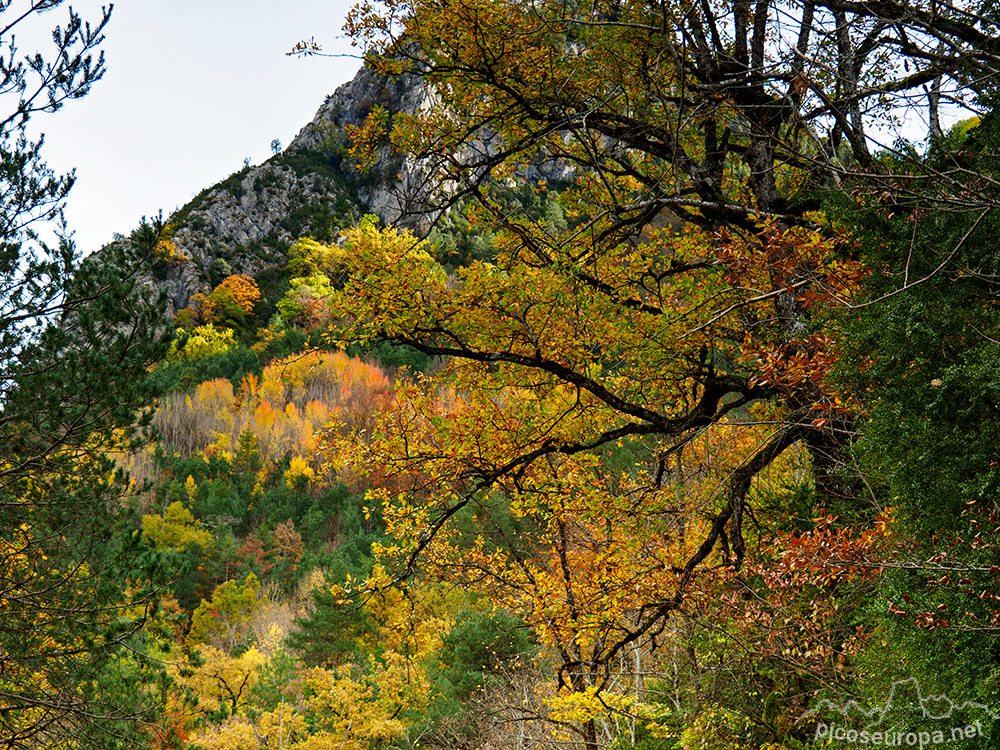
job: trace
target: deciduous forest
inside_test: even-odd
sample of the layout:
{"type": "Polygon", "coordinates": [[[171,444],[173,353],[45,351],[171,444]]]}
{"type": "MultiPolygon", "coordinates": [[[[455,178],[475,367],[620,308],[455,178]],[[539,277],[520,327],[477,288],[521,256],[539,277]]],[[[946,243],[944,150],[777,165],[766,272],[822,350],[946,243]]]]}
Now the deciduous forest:
{"type": "MultiPolygon", "coordinates": [[[[429,94],[420,107],[396,111],[372,101],[364,118],[329,136],[337,166],[362,181],[389,163],[408,200],[398,222],[342,211],[324,232],[300,235],[274,264],[255,273],[221,273],[170,316],[162,279],[187,257],[177,240],[182,215],[155,218],[84,259],[65,230],[53,247],[36,230],[58,222],[73,178],[51,172],[25,127],[100,86],[107,15],[87,22],[68,9],[51,60],[17,51],[10,36],[20,20],[10,0],[0,0],[0,97],[0,377],[0,748],[316,750],[416,749],[801,750],[810,747],[1000,748],[1000,86],[1000,15],[991,1],[742,0],[373,0],[357,4],[344,25],[370,70],[392,81],[417,80],[429,94]]],[[[314,40],[292,52],[322,54],[314,40]]],[[[33,3],[29,15],[63,2],[33,3]]]]}

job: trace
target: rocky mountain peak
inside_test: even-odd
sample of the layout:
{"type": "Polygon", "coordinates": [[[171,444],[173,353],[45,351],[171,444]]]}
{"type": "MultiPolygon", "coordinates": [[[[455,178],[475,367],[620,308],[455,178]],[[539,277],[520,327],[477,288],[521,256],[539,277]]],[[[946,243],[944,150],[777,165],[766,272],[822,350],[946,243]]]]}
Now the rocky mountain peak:
{"type": "Polygon", "coordinates": [[[355,77],[328,96],[312,121],[304,127],[287,148],[261,165],[247,166],[197,196],[168,219],[176,252],[155,269],[156,283],[166,285],[172,314],[184,307],[195,292],[207,292],[225,276],[234,273],[256,275],[266,269],[284,266],[290,246],[300,237],[308,236],[331,242],[342,229],[355,223],[363,214],[373,213],[387,223],[406,222],[408,201],[424,176],[418,164],[385,150],[375,166],[363,172],[347,157],[348,139],[345,127],[361,125],[376,104],[390,112],[413,111],[433,104],[433,96],[418,77],[402,76],[391,79],[363,66],[355,77]]]}

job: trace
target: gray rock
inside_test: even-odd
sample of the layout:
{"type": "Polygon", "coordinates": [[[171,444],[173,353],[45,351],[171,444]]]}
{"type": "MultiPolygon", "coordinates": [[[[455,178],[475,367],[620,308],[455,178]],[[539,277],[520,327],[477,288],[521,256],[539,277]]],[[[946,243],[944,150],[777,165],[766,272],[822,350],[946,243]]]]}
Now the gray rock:
{"type": "MultiPolygon", "coordinates": [[[[268,268],[284,267],[288,251],[297,239],[309,235],[329,242],[366,213],[376,214],[384,223],[405,226],[424,236],[457,186],[434,184],[435,162],[398,155],[388,143],[380,148],[373,166],[362,171],[348,155],[348,126],[362,126],[373,107],[380,106],[390,114],[443,106],[438,96],[413,74],[390,78],[365,67],[327,98],[316,114],[284,151],[258,166],[248,166],[204,191],[168,220],[179,254],[161,267],[154,283],[167,285],[171,315],[185,307],[196,292],[208,293],[224,276],[234,273],[256,275],[268,268]]],[[[569,166],[551,160],[541,160],[523,173],[526,179],[566,180],[573,175],[569,166]]],[[[459,158],[470,164],[498,146],[487,132],[479,141],[468,145],[459,158]]]]}

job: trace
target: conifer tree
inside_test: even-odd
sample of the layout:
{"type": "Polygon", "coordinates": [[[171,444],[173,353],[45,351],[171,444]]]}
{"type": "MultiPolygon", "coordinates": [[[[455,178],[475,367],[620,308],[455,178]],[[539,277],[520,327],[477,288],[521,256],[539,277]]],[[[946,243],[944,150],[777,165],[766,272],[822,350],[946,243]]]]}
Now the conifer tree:
{"type": "Polygon", "coordinates": [[[0,746],[7,748],[66,747],[137,747],[144,741],[138,722],[151,718],[158,704],[157,669],[143,656],[139,630],[155,604],[150,583],[156,567],[137,534],[125,533],[123,498],[129,487],[109,456],[139,437],[137,413],[152,396],[145,384],[148,364],[162,351],[156,331],[162,328],[160,307],[140,285],[139,272],[159,244],[157,226],[145,225],[98,256],[81,261],[62,220],[62,204],[73,182],[73,175],[54,175],[41,158],[41,141],[32,142],[25,131],[31,116],[54,113],[67,101],[85,96],[105,72],[100,48],[111,7],[92,25],[69,8],[67,22],[51,31],[52,48],[25,55],[15,47],[13,34],[31,16],[63,6],[62,0],[47,0],[20,7],[11,0],[0,0],[0,99],[7,108],[0,116],[0,746]],[[42,227],[57,226],[55,246],[40,239],[42,227]]]}

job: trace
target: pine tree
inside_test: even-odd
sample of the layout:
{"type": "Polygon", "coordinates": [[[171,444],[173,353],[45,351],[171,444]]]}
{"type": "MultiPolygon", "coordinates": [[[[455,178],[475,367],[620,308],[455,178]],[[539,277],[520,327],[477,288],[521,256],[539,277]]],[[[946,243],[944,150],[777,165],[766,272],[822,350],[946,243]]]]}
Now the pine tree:
{"type": "Polygon", "coordinates": [[[63,203],[74,177],[54,174],[41,159],[41,141],[30,142],[25,130],[32,115],[56,112],[64,102],[84,96],[104,73],[104,57],[98,50],[111,13],[108,7],[93,26],[70,9],[67,23],[52,30],[53,49],[23,56],[11,36],[26,17],[61,6],[62,0],[34,3],[26,12],[0,0],[0,95],[11,105],[0,118],[0,746],[7,748],[48,747],[137,747],[145,738],[139,723],[154,716],[160,695],[156,664],[142,656],[141,627],[155,607],[152,581],[158,567],[123,511],[128,484],[109,456],[142,436],[138,412],[153,396],[146,382],[147,367],[161,352],[162,308],[140,284],[140,271],[155,254],[158,226],[145,225],[98,256],[81,261],[62,220],[63,203]],[[41,240],[37,230],[42,226],[57,226],[55,247],[41,240]]]}

